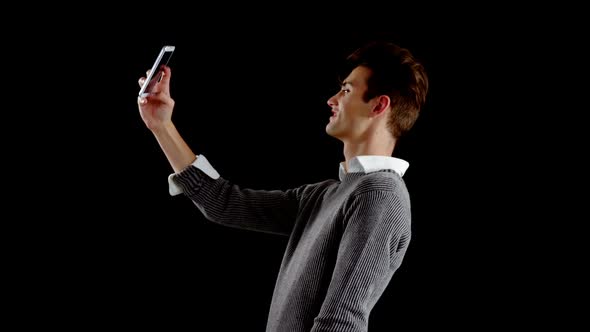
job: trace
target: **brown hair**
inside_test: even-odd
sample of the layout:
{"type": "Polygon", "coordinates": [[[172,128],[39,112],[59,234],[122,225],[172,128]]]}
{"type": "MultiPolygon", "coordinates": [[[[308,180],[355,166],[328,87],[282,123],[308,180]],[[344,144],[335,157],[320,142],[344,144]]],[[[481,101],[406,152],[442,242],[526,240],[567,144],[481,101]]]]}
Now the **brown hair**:
{"type": "Polygon", "coordinates": [[[371,73],[367,83],[368,88],[364,96],[365,101],[380,95],[390,96],[392,109],[391,115],[388,121],[388,126],[391,133],[395,138],[399,138],[412,128],[425,102],[428,86],[428,78],[423,65],[416,60],[410,51],[391,42],[379,41],[373,41],[351,53],[347,58],[347,69],[351,70],[358,66],[363,66],[369,68],[371,73]]]}

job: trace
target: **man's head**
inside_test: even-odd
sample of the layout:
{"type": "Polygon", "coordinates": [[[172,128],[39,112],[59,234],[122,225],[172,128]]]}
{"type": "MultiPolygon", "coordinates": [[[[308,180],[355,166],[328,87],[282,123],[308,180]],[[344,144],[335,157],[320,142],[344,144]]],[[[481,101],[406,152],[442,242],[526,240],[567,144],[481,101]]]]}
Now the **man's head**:
{"type": "Polygon", "coordinates": [[[375,131],[386,130],[394,140],[405,134],[414,124],[424,103],[428,88],[428,78],[422,65],[416,61],[408,50],[388,42],[372,42],[354,51],[347,59],[348,76],[342,81],[341,90],[329,99],[328,103],[332,108],[333,114],[326,128],[327,133],[342,140],[364,140],[369,135],[373,135],[375,131]]]}

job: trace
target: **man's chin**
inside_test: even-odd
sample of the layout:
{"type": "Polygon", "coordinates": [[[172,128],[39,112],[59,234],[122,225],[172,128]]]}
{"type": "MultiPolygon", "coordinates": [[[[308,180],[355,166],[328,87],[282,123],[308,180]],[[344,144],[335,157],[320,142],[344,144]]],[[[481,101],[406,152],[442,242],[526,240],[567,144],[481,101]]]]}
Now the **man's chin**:
{"type": "Polygon", "coordinates": [[[325,128],[325,132],[330,136],[334,137],[333,132],[333,130],[331,126],[329,125],[331,124],[327,124],[325,128]]]}
{"type": "Polygon", "coordinates": [[[330,136],[335,138],[340,139],[340,135],[338,135],[338,133],[333,127],[328,124],[325,129],[326,133],[330,136]]]}

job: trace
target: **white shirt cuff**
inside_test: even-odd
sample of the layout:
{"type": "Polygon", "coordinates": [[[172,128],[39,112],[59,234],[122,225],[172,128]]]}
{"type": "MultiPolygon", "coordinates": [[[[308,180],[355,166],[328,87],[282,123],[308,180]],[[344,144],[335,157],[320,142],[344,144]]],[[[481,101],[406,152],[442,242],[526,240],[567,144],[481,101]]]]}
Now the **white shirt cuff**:
{"type": "MultiPolygon", "coordinates": [[[[191,165],[198,168],[214,180],[220,177],[219,173],[213,168],[204,155],[198,155],[195,160],[191,165]]],[[[183,193],[183,189],[173,181],[173,177],[177,174],[173,173],[168,176],[169,192],[170,196],[175,196],[183,193]]]]}

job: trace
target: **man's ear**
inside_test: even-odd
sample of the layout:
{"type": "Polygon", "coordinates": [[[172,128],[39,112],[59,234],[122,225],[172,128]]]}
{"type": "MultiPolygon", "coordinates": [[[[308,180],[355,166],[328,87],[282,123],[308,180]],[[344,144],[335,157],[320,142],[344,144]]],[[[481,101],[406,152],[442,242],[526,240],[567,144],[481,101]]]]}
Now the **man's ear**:
{"type": "Polygon", "coordinates": [[[386,111],[389,106],[390,106],[391,100],[389,96],[385,95],[380,95],[382,96],[375,97],[375,104],[372,111],[372,116],[376,116],[381,114],[386,111]]]}

